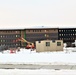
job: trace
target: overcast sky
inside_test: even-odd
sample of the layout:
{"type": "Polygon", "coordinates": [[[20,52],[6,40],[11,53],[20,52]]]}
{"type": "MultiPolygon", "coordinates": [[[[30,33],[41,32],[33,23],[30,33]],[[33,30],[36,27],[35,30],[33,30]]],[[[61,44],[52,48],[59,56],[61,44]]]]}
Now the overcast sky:
{"type": "Polygon", "coordinates": [[[76,0],[0,0],[0,26],[6,25],[11,26],[33,26],[42,25],[59,26],[72,26],[76,25],[76,0]]]}

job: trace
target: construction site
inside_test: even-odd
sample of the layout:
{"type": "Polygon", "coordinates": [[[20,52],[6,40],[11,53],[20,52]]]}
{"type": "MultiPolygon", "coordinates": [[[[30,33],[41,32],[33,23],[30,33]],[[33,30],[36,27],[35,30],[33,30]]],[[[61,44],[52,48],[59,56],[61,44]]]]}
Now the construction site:
{"type": "MultiPolygon", "coordinates": [[[[67,45],[67,47],[75,47],[76,33],[76,28],[52,28],[48,27],[50,28],[42,27],[40,28],[29,28],[23,29],[25,28],[21,29],[0,29],[0,51],[7,50],[7,49],[11,50],[9,49],[13,50],[22,48],[31,49],[29,48],[34,49],[36,49],[36,46],[38,49],[36,42],[39,41],[39,42],[42,41],[46,40],[49,41],[47,40],[52,41],[53,41],[53,44],[51,45],[55,45],[56,42],[54,41],[58,40],[62,40],[63,44],[66,43],[67,45]]],[[[45,43],[44,48],[46,45],[45,43]]],[[[50,46],[49,48],[51,48],[50,46]]]]}

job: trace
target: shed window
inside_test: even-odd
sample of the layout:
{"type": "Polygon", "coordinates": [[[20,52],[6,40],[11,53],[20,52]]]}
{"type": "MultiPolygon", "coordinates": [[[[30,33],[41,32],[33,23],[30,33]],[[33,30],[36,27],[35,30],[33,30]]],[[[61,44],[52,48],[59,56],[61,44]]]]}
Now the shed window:
{"type": "Polygon", "coordinates": [[[37,42],[41,43],[41,41],[39,41],[37,42]]]}
{"type": "Polygon", "coordinates": [[[61,42],[57,42],[57,46],[61,46],[61,42]]]}
{"type": "Polygon", "coordinates": [[[55,43],[55,40],[52,40],[53,43],[55,43]]]}
{"type": "Polygon", "coordinates": [[[50,42],[46,42],[46,46],[50,46],[50,42]]]}

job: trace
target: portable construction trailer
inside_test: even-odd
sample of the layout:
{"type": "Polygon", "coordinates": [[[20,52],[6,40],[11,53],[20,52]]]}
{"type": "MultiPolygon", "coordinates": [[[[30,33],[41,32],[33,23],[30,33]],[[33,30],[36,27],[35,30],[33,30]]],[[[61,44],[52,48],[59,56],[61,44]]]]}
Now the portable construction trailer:
{"type": "Polygon", "coordinates": [[[55,51],[63,51],[63,40],[44,40],[42,41],[36,41],[36,52],[42,52],[55,51]]]}

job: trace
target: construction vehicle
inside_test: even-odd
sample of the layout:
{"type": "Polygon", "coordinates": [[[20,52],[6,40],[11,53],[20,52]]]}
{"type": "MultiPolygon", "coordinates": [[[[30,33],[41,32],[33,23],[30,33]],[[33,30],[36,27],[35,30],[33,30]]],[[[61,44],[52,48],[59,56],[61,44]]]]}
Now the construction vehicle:
{"type": "Polygon", "coordinates": [[[26,42],[27,46],[26,44],[26,49],[31,49],[29,48],[33,49],[35,48],[35,47],[34,43],[30,42],[29,42],[23,38],[18,38],[17,41],[26,42]]]}

